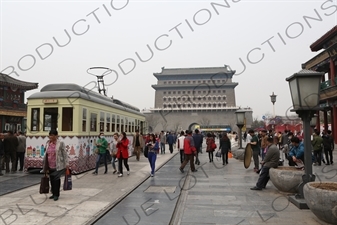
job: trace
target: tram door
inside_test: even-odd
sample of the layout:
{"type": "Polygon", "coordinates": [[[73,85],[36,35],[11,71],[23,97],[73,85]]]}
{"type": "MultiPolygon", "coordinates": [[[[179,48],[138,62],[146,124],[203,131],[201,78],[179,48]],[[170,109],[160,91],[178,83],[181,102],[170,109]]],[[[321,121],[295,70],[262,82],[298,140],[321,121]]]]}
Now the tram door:
{"type": "Polygon", "coordinates": [[[47,131],[53,130],[57,130],[58,126],[58,120],[59,116],[58,112],[58,108],[44,108],[44,130],[47,131]]]}

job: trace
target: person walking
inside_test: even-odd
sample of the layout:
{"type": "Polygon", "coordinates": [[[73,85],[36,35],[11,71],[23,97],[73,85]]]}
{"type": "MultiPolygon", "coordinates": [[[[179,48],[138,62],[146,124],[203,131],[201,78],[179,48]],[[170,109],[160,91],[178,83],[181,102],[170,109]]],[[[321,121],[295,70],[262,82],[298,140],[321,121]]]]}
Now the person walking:
{"type": "Polygon", "coordinates": [[[221,149],[221,152],[223,161],[223,165],[228,164],[228,152],[232,151],[231,150],[231,143],[227,135],[227,132],[224,132],[221,139],[220,140],[219,149],[221,149]]]}
{"type": "Polygon", "coordinates": [[[19,165],[19,171],[23,171],[24,163],[25,154],[26,148],[26,138],[21,130],[20,132],[19,130],[19,136],[17,136],[18,142],[17,153],[17,159],[16,164],[19,165]],[[20,164],[19,162],[20,160],[20,164]]]}
{"type": "Polygon", "coordinates": [[[184,162],[182,163],[180,168],[179,168],[182,173],[184,173],[184,169],[188,162],[190,161],[190,167],[192,172],[197,172],[196,168],[195,170],[194,159],[194,155],[196,155],[196,149],[194,143],[194,141],[192,135],[192,131],[190,130],[186,131],[187,135],[184,140],[184,154],[185,154],[184,158],[184,162]]]}
{"type": "Polygon", "coordinates": [[[11,162],[12,164],[11,172],[14,173],[17,171],[17,166],[16,164],[17,158],[16,154],[18,145],[19,145],[17,137],[15,136],[14,135],[12,131],[8,131],[6,136],[4,138],[5,156],[6,169],[6,173],[9,173],[10,171],[9,163],[11,162]]]}
{"type": "Polygon", "coordinates": [[[123,167],[122,163],[123,163],[127,170],[127,175],[131,174],[130,173],[130,171],[128,163],[129,154],[128,149],[129,141],[127,137],[125,132],[122,132],[121,134],[121,138],[117,143],[117,150],[118,148],[117,154],[119,170],[119,174],[118,177],[122,177],[123,175],[123,167]]]}
{"type": "Polygon", "coordinates": [[[52,195],[48,199],[54,199],[54,201],[58,201],[60,194],[60,187],[61,183],[60,176],[66,171],[64,170],[69,168],[69,162],[68,155],[66,151],[64,142],[58,140],[58,132],[55,130],[51,130],[49,133],[49,140],[46,145],[46,153],[43,160],[44,164],[43,167],[43,171],[49,172],[52,195]]]}
{"type": "Polygon", "coordinates": [[[107,163],[107,159],[106,155],[107,151],[108,143],[104,136],[104,133],[101,132],[99,135],[99,138],[96,143],[96,147],[98,148],[98,155],[96,159],[96,163],[95,172],[94,170],[93,174],[96,175],[98,174],[98,170],[101,159],[103,158],[105,167],[105,171],[104,174],[107,174],[108,170],[107,163]]]}
{"type": "Polygon", "coordinates": [[[159,135],[161,146],[160,144],[161,150],[161,154],[165,154],[165,148],[166,140],[166,136],[164,132],[165,131],[161,131],[160,135],[159,135]]]}
{"type": "Polygon", "coordinates": [[[314,166],[319,165],[317,166],[321,166],[322,159],[323,139],[319,134],[321,133],[319,131],[315,131],[313,135],[313,140],[311,141],[313,148],[315,159],[315,161],[314,166]]]}
{"type": "Polygon", "coordinates": [[[334,164],[333,163],[333,156],[332,152],[334,149],[334,143],[333,139],[331,135],[331,131],[329,129],[328,131],[324,131],[323,134],[322,139],[323,137],[323,145],[326,161],[326,165],[334,164]]]}
{"type": "Polygon", "coordinates": [[[118,148],[117,150],[118,137],[118,133],[114,133],[112,142],[110,144],[110,153],[112,157],[112,160],[111,161],[113,169],[114,169],[113,174],[119,174],[119,172],[117,172],[116,165],[117,154],[118,148]]]}
{"type": "Polygon", "coordinates": [[[210,163],[213,162],[215,148],[216,148],[214,137],[211,133],[209,133],[207,134],[206,143],[207,147],[206,148],[206,152],[208,152],[209,157],[209,161],[210,163]]]}
{"type": "Polygon", "coordinates": [[[203,140],[203,138],[198,129],[195,129],[195,134],[194,132],[193,136],[195,147],[197,151],[196,155],[196,159],[195,163],[196,165],[200,165],[200,162],[198,154],[202,152],[201,151],[203,140]]]}
{"type": "Polygon", "coordinates": [[[184,131],[181,131],[180,136],[178,139],[177,147],[179,152],[180,152],[180,157],[181,165],[184,161],[184,143],[185,135],[184,131]]]}
{"type": "Polygon", "coordinates": [[[136,156],[136,160],[138,161],[140,160],[140,156],[141,150],[144,146],[143,136],[139,134],[139,130],[136,130],[136,133],[133,138],[133,142],[132,145],[136,156]]]}
{"type": "Polygon", "coordinates": [[[249,133],[251,137],[252,137],[250,142],[253,152],[254,168],[254,172],[258,172],[259,170],[259,158],[260,148],[258,144],[258,137],[255,135],[254,130],[250,129],[248,133],[249,133]]]}
{"type": "Polygon", "coordinates": [[[151,177],[153,177],[155,173],[155,164],[157,157],[158,152],[159,154],[159,141],[157,141],[155,136],[154,134],[150,134],[150,140],[147,144],[149,150],[148,151],[148,160],[150,164],[151,172],[151,177]]]}
{"type": "Polygon", "coordinates": [[[166,140],[169,145],[169,150],[172,155],[173,152],[173,145],[175,142],[175,138],[173,134],[171,133],[173,132],[169,132],[168,136],[167,136],[166,140]]]}

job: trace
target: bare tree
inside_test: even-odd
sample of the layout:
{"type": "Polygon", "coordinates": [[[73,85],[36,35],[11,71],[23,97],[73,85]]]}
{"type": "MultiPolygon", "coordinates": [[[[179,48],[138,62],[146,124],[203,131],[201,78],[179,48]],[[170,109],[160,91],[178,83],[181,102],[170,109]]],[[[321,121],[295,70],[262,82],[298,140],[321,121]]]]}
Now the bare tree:
{"type": "Polygon", "coordinates": [[[161,124],[164,131],[166,131],[168,125],[166,121],[162,121],[161,124]]]}
{"type": "Polygon", "coordinates": [[[265,128],[265,124],[263,120],[258,120],[258,118],[254,118],[254,120],[251,126],[252,129],[256,129],[261,127],[265,128]]]}
{"type": "Polygon", "coordinates": [[[201,125],[208,126],[206,125],[210,125],[210,120],[208,118],[204,117],[202,117],[200,121],[199,121],[201,125]]]}
{"type": "Polygon", "coordinates": [[[176,122],[173,126],[173,130],[176,134],[178,130],[180,125],[180,122],[176,122]]]}
{"type": "Polygon", "coordinates": [[[152,132],[156,129],[155,128],[158,124],[159,118],[156,116],[152,114],[150,115],[148,115],[146,119],[149,127],[150,128],[152,129],[151,133],[152,132]]]}

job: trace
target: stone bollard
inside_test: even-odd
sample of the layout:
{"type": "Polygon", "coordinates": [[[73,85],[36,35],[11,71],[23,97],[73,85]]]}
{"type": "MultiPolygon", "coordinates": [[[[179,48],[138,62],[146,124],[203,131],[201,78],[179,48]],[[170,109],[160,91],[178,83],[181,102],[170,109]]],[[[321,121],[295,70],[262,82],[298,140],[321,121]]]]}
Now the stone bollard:
{"type": "Polygon", "coordinates": [[[304,170],[298,169],[294,167],[290,167],[280,166],[282,167],[275,168],[271,168],[269,172],[270,179],[275,187],[280,191],[284,192],[293,193],[297,193],[298,191],[299,184],[302,183],[302,177],[304,174],[304,170]]]}

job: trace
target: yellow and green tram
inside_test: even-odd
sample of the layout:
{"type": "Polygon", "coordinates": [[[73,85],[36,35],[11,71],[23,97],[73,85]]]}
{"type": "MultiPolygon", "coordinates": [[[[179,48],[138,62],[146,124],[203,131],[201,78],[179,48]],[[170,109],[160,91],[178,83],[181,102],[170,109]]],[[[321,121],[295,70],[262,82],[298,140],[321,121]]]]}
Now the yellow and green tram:
{"type": "MultiPolygon", "coordinates": [[[[28,96],[26,133],[27,137],[27,142],[25,164],[25,170],[32,168],[42,168],[42,160],[45,153],[45,145],[48,140],[48,135],[50,130],[55,129],[58,131],[59,137],[66,145],[66,149],[69,155],[70,167],[75,174],[95,168],[95,143],[100,132],[104,132],[106,139],[111,143],[114,132],[126,132],[132,144],[132,135],[137,129],[141,133],[145,133],[146,124],[145,117],[138,108],[123,102],[119,100],[110,98],[75,84],[66,84],[49,84],[42,88],[40,92],[28,96]]],[[[132,148],[130,143],[129,149],[131,153],[132,148]]]]}

